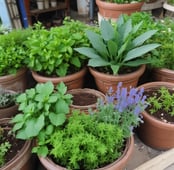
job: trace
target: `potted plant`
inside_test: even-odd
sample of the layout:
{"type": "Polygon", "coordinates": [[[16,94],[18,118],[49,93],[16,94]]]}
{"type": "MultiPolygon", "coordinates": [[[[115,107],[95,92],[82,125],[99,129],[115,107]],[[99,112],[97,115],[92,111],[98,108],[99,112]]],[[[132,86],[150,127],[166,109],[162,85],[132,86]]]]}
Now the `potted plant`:
{"type": "Polygon", "coordinates": [[[174,119],[173,102],[174,94],[173,90],[174,84],[169,82],[163,82],[157,81],[159,82],[152,82],[146,83],[138,87],[142,88],[144,88],[144,96],[145,94],[147,98],[146,100],[148,104],[148,106],[142,114],[144,123],[140,125],[137,129],[137,133],[140,139],[147,145],[153,148],[161,150],[165,150],[174,147],[174,136],[173,138],[174,130],[174,119]]]}
{"type": "Polygon", "coordinates": [[[172,38],[173,36],[174,27],[173,20],[170,18],[164,18],[164,19],[157,21],[155,26],[158,31],[152,38],[151,41],[156,41],[156,42],[161,44],[161,46],[157,49],[148,54],[149,56],[150,57],[154,59],[153,62],[149,63],[149,68],[151,69],[152,75],[152,80],[155,81],[161,81],[174,82],[174,72],[174,68],[172,63],[174,62],[174,58],[173,56],[174,50],[173,45],[174,47],[174,39],[172,38]]]}
{"type": "Polygon", "coordinates": [[[109,19],[118,19],[121,14],[127,14],[129,15],[135,12],[141,11],[141,8],[144,3],[144,0],[96,0],[96,4],[97,4],[99,10],[99,14],[103,17],[109,19]]]}
{"type": "Polygon", "coordinates": [[[0,118],[9,118],[13,116],[18,112],[18,108],[16,104],[16,98],[18,94],[19,93],[14,92],[16,91],[9,90],[2,88],[0,88],[0,118]]]}
{"type": "Polygon", "coordinates": [[[24,43],[25,39],[30,35],[30,28],[23,30],[13,30],[10,32],[6,34],[1,35],[0,38],[0,82],[1,86],[7,89],[8,89],[16,91],[24,91],[27,87],[27,68],[26,70],[24,61],[27,56],[26,50],[23,43],[24,43]]]}
{"type": "Polygon", "coordinates": [[[65,94],[65,87],[62,83],[58,85],[57,90],[59,90],[54,92],[59,94],[52,94],[54,89],[52,83],[48,82],[45,84],[40,84],[36,86],[36,88],[28,90],[18,98],[19,108],[22,112],[11,121],[14,123],[13,131],[16,131],[16,138],[29,139],[36,139],[37,146],[32,151],[37,153],[41,162],[47,169],[56,170],[63,166],[69,169],[93,169],[105,167],[103,168],[111,168],[116,167],[118,170],[124,167],[133,150],[133,140],[132,131],[134,127],[138,126],[141,121],[141,117],[140,113],[145,109],[146,105],[145,98],[143,95],[143,89],[139,90],[131,88],[129,92],[127,88],[123,88],[121,83],[119,83],[117,92],[109,91],[106,102],[102,100],[98,101],[98,105],[97,110],[93,110],[90,114],[85,114],[77,110],[73,110],[71,114],[65,117],[69,110],[71,94],[65,94]],[[48,96],[43,92],[47,91],[48,96]],[[118,103],[114,103],[117,99],[118,103]]]}
{"type": "Polygon", "coordinates": [[[145,69],[145,64],[150,62],[144,55],[160,46],[156,43],[148,43],[148,41],[156,32],[156,30],[152,30],[146,31],[137,36],[137,33],[142,23],[142,22],[138,23],[134,25],[132,23],[132,19],[124,20],[124,16],[120,16],[117,22],[111,24],[109,21],[103,20],[100,26],[100,32],[98,33],[91,31],[86,31],[87,36],[92,46],[93,47],[85,47],[75,48],[75,50],[89,58],[88,64],[90,72],[94,76],[97,86],[99,90],[106,93],[111,85],[114,89],[116,84],[120,81],[122,81],[124,86],[130,87],[131,86],[136,86],[139,78],[143,73],[145,69]]]}
{"type": "Polygon", "coordinates": [[[21,139],[16,139],[13,133],[11,133],[12,124],[10,123],[11,119],[7,118],[2,118],[4,119],[0,119],[0,151],[1,149],[0,156],[0,169],[3,170],[15,169],[20,170],[30,170],[34,168],[33,166],[31,154],[31,149],[32,145],[30,140],[26,141],[20,140],[21,139]]]}
{"type": "Polygon", "coordinates": [[[15,116],[12,120],[12,123],[14,123],[13,131],[17,131],[17,136],[15,137],[22,139],[30,139],[35,138],[37,143],[38,153],[44,151],[46,155],[48,151],[48,147],[45,146],[45,141],[49,138],[51,133],[53,133],[53,132],[57,126],[61,125],[65,122],[66,118],[66,114],[70,113],[70,109],[69,107],[72,102],[71,98],[72,98],[71,94],[66,94],[67,90],[67,88],[63,82],[62,82],[56,86],[55,90],[52,82],[45,82],[47,83],[42,83],[38,84],[33,88],[28,89],[23,93],[18,96],[16,101],[19,105],[18,110],[21,112],[15,116]]]}
{"type": "Polygon", "coordinates": [[[59,27],[54,27],[49,30],[45,28],[39,23],[36,24],[33,30],[31,37],[28,38],[25,43],[28,50],[29,56],[26,60],[26,64],[32,71],[33,78],[38,82],[52,81],[55,85],[62,81],[68,86],[68,89],[77,88],[81,88],[83,85],[84,76],[86,73],[86,57],[82,56],[72,49],[82,45],[86,46],[90,46],[88,40],[85,34],[85,30],[90,27],[83,23],[79,21],[72,20],[67,17],[64,21],[64,25],[59,27]]]}

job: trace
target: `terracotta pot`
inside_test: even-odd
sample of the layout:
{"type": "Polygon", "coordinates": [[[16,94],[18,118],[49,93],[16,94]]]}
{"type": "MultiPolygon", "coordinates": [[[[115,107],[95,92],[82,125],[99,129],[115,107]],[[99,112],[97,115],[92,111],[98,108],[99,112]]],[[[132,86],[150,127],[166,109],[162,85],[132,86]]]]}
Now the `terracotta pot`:
{"type": "Polygon", "coordinates": [[[119,75],[117,76],[107,74],[99,72],[95,69],[90,67],[89,69],[91,74],[92,74],[94,78],[98,89],[105,94],[107,93],[110,87],[112,87],[114,91],[115,90],[116,90],[118,82],[122,82],[124,87],[128,87],[129,88],[130,86],[135,87],[137,86],[138,81],[140,77],[144,72],[146,67],[145,65],[142,65],[139,69],[131,73],[119,75]]]}
{"type": "Polygon", "coordinates": [[[159,81],[170,82],[174,83],[174,71],[169,69],[163,68],[155,68],[157,69],[153,69],[152,72],[152,79],[155,81],[159,81]]]}
{"type": "Polygon", "coordinates": [[[98,7],[100,15],[103,17],[115,19],[119,17],[122,14],[126,14],[130,15],[131,13],[141,11],[141,8],[144,3],[144,2],[133,3],[129,4],[120,4],[107,2],[100,0],[96,0],[96,3],[98,7]]]}
{"type": "MultiPolygon", "coordinates": [[[[18,114],[18,107],[15,103],[15,105],[5,108],[0,108],[0,119],[5,118],[10,118],[16,114],[17,112],[18,114]]],[[[11,93],[17,93],[15,91],[9,90],[5,90],[11,93]]]]}
{"type": "MultiPolygon", "coordinates": [[[[102,168],[96,169],[97,170],[122,170],[126,165],[126,164],[131,157],[134,147],[134,139],[132,135],[128,140],[126,146],[126,147],[121,157],[114,162],[102,168]]],[[[39,159],[42,165],[48,170],[67,170],[67,169],[56,164],[50,159],[48,157],[44,158],[45,157],[39,157],[39,159]]]]}
{"type": "Polygon", "coordinates": [[[87,71],[87,68],[86,67],[84,68],[78,72],[64,77],[47,77],[40,75],[37,73],[33,71],[32,70],[32,75],[35,80],[39,83],[44,83],[48,81],[50,81],[55,85],[56,85],[61,82],[64,82],[66,85],[69,91],[71,89],[81,88],[83,87],[84,79],[84,77],[87,71]]]}
{"type": "Polygon", "coordinates": [[[3,88],[13,90],[19,92],[24,92],[27,87],[27,69],[23,69],[19,70],[16,74],[4,76],[0,76],[0,86],[5,87],[3,88]]]}
{"type": "Polygon", "coordinates": [[[85,113],[89,113],[88,112],[89,107],[90,109],[94,110],[96,109],[96,105],[99,98],[100,99],[105,100],[105,95],[99,91],[97,90],[86,88],[82,89],[73,89],[68,91],[67,93],[68,93],[75,97],[77,99],[71,99],[76,102],[75,104],[71,104],[71,109],[78,109],[85,112],[85,113]],[[83,102],[84,103],[85,99],[86,101],[88,98],[88,101],[86,102],[90,102],[90,104],[82,104],[84,105],[80,104],[83,102]],[[77,100],[78,98],[78,102],[77,100]]]}
{"type": "MultiPolygon", "coordinates": [[[[174,147],[174,123],[172,124],[167,123],[163,122],[156,118],[152,116],[148,113],[145,111],[142,113],[144,122],[137,128],[137,133],[140,139],[147,145],[153,148],[163,150],[169,149],[174,147]]],[[[145,91],[152,88],[158,88],[162,86],[166,87],[170,89],[173,89],[174,85],[174,83],[164,82],[149,82],[151,83],[146,83],[138,87],[139,88],[143,87],[145,91]]]]}
{"type": "MultiPolygon", "coordinates": [[[[31,141],[26,141],[24,145],[20,151],[16,154],[17,155],[2,167],[0,169],[3,170],[30,170],[34,168],[31,161],[31,141]]],[[[0,119],[0,125],[5,124],[6,124],[12,119],[7,119],[7,118],[5,119],[0,119]]]]}

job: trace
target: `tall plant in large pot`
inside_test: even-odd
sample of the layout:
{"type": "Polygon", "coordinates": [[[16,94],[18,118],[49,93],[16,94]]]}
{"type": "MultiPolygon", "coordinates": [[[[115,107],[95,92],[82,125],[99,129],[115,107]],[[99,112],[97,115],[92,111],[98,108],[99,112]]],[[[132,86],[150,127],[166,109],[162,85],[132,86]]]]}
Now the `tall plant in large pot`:
{"type": "Polygon", "coordinates": [[[30,28],[23,30],[12,30],[11,32],[4,34],[0,36],[0,84],[2,87],[16,91],[24,91],[27,87],[27,71],[24,60],[27,58],[28,54],[26,49],[24,45],[24,41],[30,36],[30,28]]]}
{"type": "Polygon", "coordinates": [[[51,81],[55,85],[63,81],[68,87],[68,89],[78,88],[82,88],[87,69],[86,68],[86,57],[82,56],[72,49],[78,47],[82,45],[89,46],[89,42],[85,34],[85,30],[89,28],[93,28],[79,21],[72,20],[68,18],[66,18],[63,25],[58,27],[54,27],[48,30],[41,25],[41,23],[37,23],[34,27],[32,32],[32,36],[28,38],[25,42],[26,46],[28,49],[29,56],[26,60],[27,65],[32,71],[33,78],[38,82],[42,83],[47,81],[51,81]]]}
{"type": "Polygon", "coordinates": [[[107,19],[118,19],[120,15],[124,14],[128,14],[129,15],[135,12],[137,12],[141,11],[141,8],[144,3],[144,0],[96,0],[96,4],[97,4],[99,10],[99,14],[103,17],[107,19]]]}
{"type": "Polygon", "coordinates": [[[106,102],[102,100],[98,101],[97,111],[93,110],[90,114],[85,114],[78,110],[74,110],[68,115],[72,96],[66,93],[67,87],[61,82],[57,87],[57,91],[55,91],[52,83],[48,82],[47,83],[38,85],[33,89],[28,90],[27,93],[21,94],[18,99],[19,105],[19,109],[23,112],[17,116],[12,120],[15,124],[13,129],[16,133],[16,137],[24,139],[36,139],[36,145],[32,151],[37,153],[41,162],[47,170],[74,169],[108,169],[122,169],[130,157],[133,150],[134,143],[132,131],[134,127],[138,126],[141,121],[141,117],[140,113],[145,109],[146,105],[143,94],[143,89],[139,90],[132,88],[129,92],[127,88],[122,88],[121,83],[119,83],[117,92],[109,91],[106,102]],[[116,104],[115,100],[119,101],[116,104]],[[27,105],[26,103],[31,103],[27,105]]]}
{"type": "Polygon", "coordinates": [[[111,24],[110,22],[105,20],[101,21],[100,27],[100,31],[98,33],[91,31],[86,31],[87,36],[91,43],[91,47],[84,47],[76,48],[75,50],[84,55],[88,57],[88,63],[89,69],[91,73],[94,77],[99,90],[106,93],[111,85],[114,89],[116,84],[120,81],[122,81],[124,86],[130,87],[131,86],[136,86],[138,82],[140,76],[144,73],[145,69],[145,64],[150,62],[147,57],[144,57],[145,54],[160,46],[156,43],[148,43],[148,41],[156,32],[156,30],[151,30],[143,32],[139,35],[137,33],[141,26],[142,22],[140,22],[134,25],[132,23],[132,19],[125,20],[123,16],[120,16],[117,22],[111,24]]]}

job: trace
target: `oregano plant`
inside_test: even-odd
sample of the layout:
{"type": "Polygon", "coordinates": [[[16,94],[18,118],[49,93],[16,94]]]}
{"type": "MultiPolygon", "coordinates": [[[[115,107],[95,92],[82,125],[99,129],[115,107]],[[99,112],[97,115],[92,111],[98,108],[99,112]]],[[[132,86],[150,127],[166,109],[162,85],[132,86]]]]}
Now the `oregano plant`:
{"type": "Polygon", "coordinates": [[[67,90],[67,88],[63,82],[57,85],[56,89],[54,91],[54,85],[50,82],[38,84],[37,84],[35,88],[32,88],[25,91],[25,93],[20,94],[17,98],[17,102],[19,105],[19,111],[21,111],[21,113],[16,115],[12,120],[12,123],[14,123],[13,130],[16,134],[16,138],[27,140],[25,139],[31,139],[36,138],[37,140],[37,147],[32,150],[37,153],[45,156],[48,152],[48,148],[45,144],[46,139],[52,134],[56,127],[60,126],[61,125],[65,122],[66,118],[66,114],[68,114],[70,110],[69,111],[69,106],[72,102],[71,98],[73,97],[69,94],[66,94],[67,90]]]}

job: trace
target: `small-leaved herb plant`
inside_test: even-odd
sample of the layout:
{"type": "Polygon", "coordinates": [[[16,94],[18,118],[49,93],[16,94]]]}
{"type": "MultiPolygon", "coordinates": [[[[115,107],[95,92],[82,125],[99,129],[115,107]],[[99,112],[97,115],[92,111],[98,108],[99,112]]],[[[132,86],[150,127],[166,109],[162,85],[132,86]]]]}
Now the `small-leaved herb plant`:
{"type": "Polygon", "coordinates": [[[56,89],[54,91],[54,85],[50,82],[41,84],[37,84],[35,88],[28,89],[17,97],[17,102],[19,106],[18,110],[22,113],[16,115],[12,120],[12,123],[14,123],[13,130],[16,134],[16,138],[25,140],[30,139],[36,139],[37,143],[37,147],[33,148],[33,152],[37,152],[38,154],[43,156],[48,154],[48,148],[45,141],[49,138],[56,128],[64,123],[66,119],[66,117],[70,110],[69,107],[72,102],[72,95],[66,94],[67,88],[63,82],[57,85],[56,89]]]}
{"type": "Polygon", "coordinates": [[[28,53],[25,46],[24,45],[24,41],[30,36],[31,30],[32,29],[28,28],[26,29],[21,29],[23,30],[17,29],[19,30],[13,30],[6,34],[0,35],[0,72],[0,76],[6,76],[4,75],[14,74],[20,69],[25,67],[26,66],[24,62],[25,58],[27,58],[28,54],[28,53]]]}
{"type": "Polygon", "coordinates": [[[58,164],[69,169],[77,169],[75,170],[83,169],[87,170],[91,169],[95,169],[103,166],[108,164],[112,162],[121,156],[122,152],[124,149],[124,139],[123,132],[119,125],[102,122],[98,122],[92,117],[88,114],[81,113],[77,110],[73,110],[73,112],[65,124],[65,125],[55,131],[52,135],[48,141],[50,148],[50,152],[49,156],[58,164]]]}
{"type": "Polygon", "coordinates": [[[149,112],[150,110],[150,114],[153,114],[161,110],[163,110],[169,114],[169,115],[174,116],[174,93],[166,87],[164,87],[164,86],[160,88],[152,93],[154,95],[152,96],[147,97],[147,102],[149,103],[150,107],[149,112]]]}
{"type": "MultiPolygon", "coordinates": [[[[0,146],[0,167],[4,166],[5,162],[5,156],[9,149],[10,149],[11,145],[9,142],[10,141],[6,141],[4,142],[0,142],[1,143],[0,146]]],[[[5,140],[3,139],[4,129],[0,127],[0,141],[1,141],[5,140]]]]}

